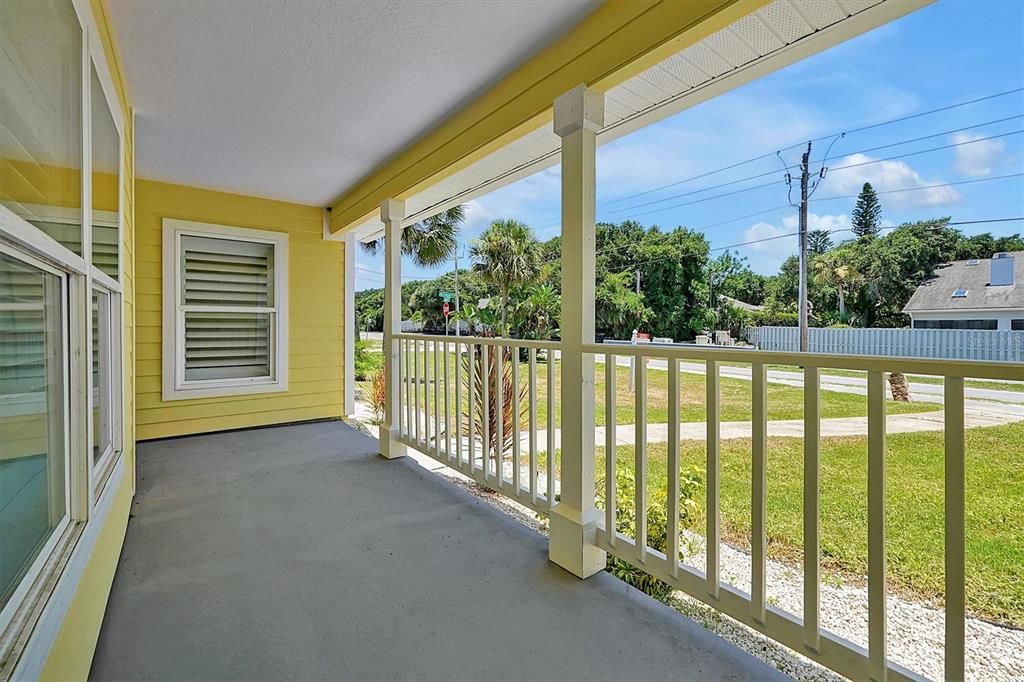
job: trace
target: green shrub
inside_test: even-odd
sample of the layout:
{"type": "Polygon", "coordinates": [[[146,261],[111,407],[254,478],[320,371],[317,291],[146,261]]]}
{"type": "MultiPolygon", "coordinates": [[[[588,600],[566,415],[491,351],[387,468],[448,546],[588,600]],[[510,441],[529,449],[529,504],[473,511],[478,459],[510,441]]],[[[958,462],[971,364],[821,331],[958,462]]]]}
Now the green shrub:
{"type": "Polygon", "coordinates": [[[358,381],[367,381],[374,375],[383,369],[383,357],[382,353],[375,352],[370,350],[370,341],[363,339],[357,339],[354,343],[354,367],[355,379],[358,381]]]}
{"type": "MultiPolygon", "coordinates": [[[[606,570],[625,582],[661,601],[666,601],[674,589],[669,584],[652,576],[633,564],[608,554],[606,570]]],[[[665,554],[668,548],[667,525],[667,489],[659,486],[652,490],[649,485],[647,504],[647,546],[665,554]]],[[[616,476],[616,532],[636,538],[635,485],[633,471],[619,471],[616,476]]],[[[701,480],[694,470],[680,474],[679,491],[679,513],[680,531],[692,527],[699,514],[698,502],[694,499],[700,488],[701,480]]],[[[603,507],[605,500],[605,484],[601,479],[597,485],[598,504],[603,507]]]]}

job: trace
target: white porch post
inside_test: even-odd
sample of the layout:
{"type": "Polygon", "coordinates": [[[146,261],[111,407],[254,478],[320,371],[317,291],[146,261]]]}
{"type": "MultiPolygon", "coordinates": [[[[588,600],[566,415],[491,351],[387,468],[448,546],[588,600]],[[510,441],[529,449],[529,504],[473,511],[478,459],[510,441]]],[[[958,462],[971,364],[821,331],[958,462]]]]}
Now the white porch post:
{"type": "Polygon", "coordinates": [[[344,306],[343,310],[344,320],[344,417],[352,417],[355,412],[354,374],[355,370],[355,339],[358,333],[355,315],[355,246],[356,238],[353,232],[344,234],[344,249],[343,253],[344,275],[344,306]]]}
{"type": "Polygon", "coordinates": [[[400,364],[399,342],[392,336],[401,329],[401,224],[405,211],[404,201],[385,199],[381,205],[381,219],[384,225],[385,253],[384,337],[382,346],[385,353],[385,379],[386,401],[383,422],[379,428],[379,439],[382,456],[389,459],[405,456],[406,451],[405,445],[398,441],[400,420],[400,386],[397,380],[400,364]]]}
{"type": "Polygon", "coordinates": [[[594,343],[595,258],[596,133],[604,123],[604,95],[580,85],[557,98],[554,104],[554,132],[561,137],[562,270],[561,369],[562,421],[560,502],[551,510],[549,559],[582,579],[605,569],[606,553],[597,547],[595,534],[600,515],[595,506],[594,357],[582,353],[582,343],[594,343]]]}

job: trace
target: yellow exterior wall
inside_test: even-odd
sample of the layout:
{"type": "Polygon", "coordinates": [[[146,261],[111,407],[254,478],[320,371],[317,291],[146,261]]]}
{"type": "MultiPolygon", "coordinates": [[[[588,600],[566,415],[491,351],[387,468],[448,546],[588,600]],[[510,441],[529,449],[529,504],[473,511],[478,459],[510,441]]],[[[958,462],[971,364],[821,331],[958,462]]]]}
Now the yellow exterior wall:
{"type": "Polygon", "coordinates": [[[79,585],[40,677],[44,681],[64,682],[87,679],[105,612],[107,602],[125,535],[133,494],[131,473],[126,471],[94,548],[92,556],[81,578],[79,585]]]}
{"type": "Polygon", "coordinates": [[[137,353],[137,403],[138,439],[147,439],[320,418],[342,417],[344,405],[343,374],[343,243],[323,241],[321,208],[139,179],[137,186],[137,298],[138,302],[137,353]],[[163,402],[161,393],[162,313],[162,220],[167,218],[283,232],[289,234],[288,333],[288,392],[191,399],[163,402]]]}

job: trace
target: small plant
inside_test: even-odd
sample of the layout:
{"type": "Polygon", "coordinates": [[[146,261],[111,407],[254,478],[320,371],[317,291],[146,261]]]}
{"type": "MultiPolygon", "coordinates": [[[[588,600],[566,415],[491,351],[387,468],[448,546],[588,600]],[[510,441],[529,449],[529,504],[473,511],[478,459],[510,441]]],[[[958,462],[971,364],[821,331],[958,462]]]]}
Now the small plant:
{"type": "Polygon", "coordinates": [[[493,458],[499,471],[504,457],[513,451],[513,439],[519,438],[522,422],[528,408],[526,397],[527,386],[521,385],[517,394],[515,387],[515,378],[512,371],[511,349],[507,347],[489,347],[485,367],[482,346],[475,346],[473,366],[473,385],[469,386],[470,370],[468,355],[463,357],[463,381],[466,389],[474,393],[474,411],[471,430],[469,415],[463,415],[465,433],[483,441],[485,417],[488,437],[487,450],[483,455],[489,459],[493,458]],[[500,413],[498,407],[498,356],[500,352],[502,369],[500,383],[503,398],[500,413]],[[504,438],[500,450],[497,436],[499,423],[504,438]],[[486,385],[487,400],[483,399],[486,385]]]}
{"type": "MultiPolygon", "coordinates": [[[[606,570],[625,582],[663,602],[671,596],[673,589],[671,585],[652,576],[633,564],[608,554],[606,570]]],[[[667,496],[664,488],[648,490],[647,511],[647,544],[649,548],[667,554],[668,539],[667,496]]],[[[616,532],[636,538],[635,480],[632,471],[619,471],[616,476],[616,532]]],[[[701,483],[699,476],[692,470],[680,474],[679,489],[679,530],[690,528],[697,518],[698,506],[695,499],[701,483]]],[[[600,479],[597,483],[597,499],[600,506],[605,504],[605,481],[600,479]]],[[[683,558],[686,552],[680,551],[677,561],[683,558]]]]}
{"type": "Polygon", "coordinates": [[[354,346],[354,373],[356,381],[367,381],[382,370],[383,364],[383,354],[370,350],[370,343],[367,339],[355,339],[354,346]]]}
{"type": "Polygon", "coordinates": [[[376,372],[372,377],[369,395],[369,400],[374,413],[373,423],[376,425],[383,423],[387,396],[386,392],[385,375],[382,370],[376,372]]]}

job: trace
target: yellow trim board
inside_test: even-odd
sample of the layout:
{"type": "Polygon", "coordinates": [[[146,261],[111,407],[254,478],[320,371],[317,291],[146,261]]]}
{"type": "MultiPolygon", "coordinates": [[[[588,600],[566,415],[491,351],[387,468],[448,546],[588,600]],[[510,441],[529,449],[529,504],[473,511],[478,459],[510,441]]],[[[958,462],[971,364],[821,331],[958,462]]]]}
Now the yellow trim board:
{"type": "Polygon", "coordinates": [[[440,181],[551,120],[553,99],[581,82],[603,91],[611,88],[643,70],[767,4],[769,0],[611,0],[593,12],[565,36],[536,55],[474,101],[389,160],[343,194],[331,207],[330,232],[334,234],[351,228],[375,216],[381,201],[389,197],[404,199],[440,181]]]}

